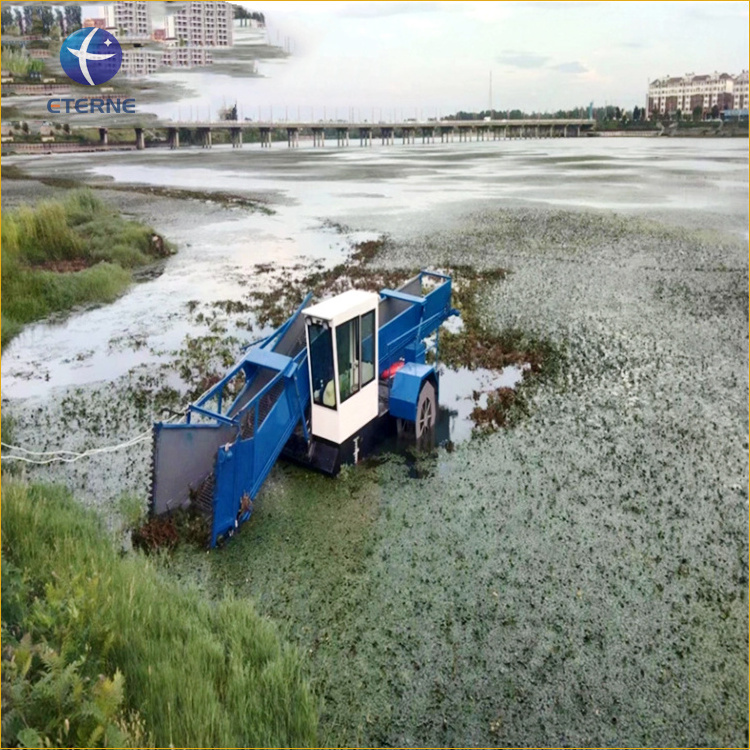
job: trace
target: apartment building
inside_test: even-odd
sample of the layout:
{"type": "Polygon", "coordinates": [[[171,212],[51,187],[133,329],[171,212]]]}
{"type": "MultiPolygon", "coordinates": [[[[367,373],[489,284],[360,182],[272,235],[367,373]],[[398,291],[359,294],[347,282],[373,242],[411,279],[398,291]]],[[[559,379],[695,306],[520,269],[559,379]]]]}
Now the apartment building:
{"type": "Polygon", "coordinates": [[[744,70],[740,75],[735,78],[734,85],[734,108],[741,110],[748,110],[749,99],[748,84],[748,71],[744,70]]]}
{"type": "Polygon", "coordinates": [[[135,77],[153,75],[161,68],[188,68],[199,67],[213,64],[213,57],[210,49],[197,47],[166,47],[157,49],[137,48],[129,48],[123,49],[123,53],[121,70],[126,76],[135,77]]]}
{"type": "Polygon", "coordinates": [[[144,39],[151,36],[151,11],[149,2],[141,0],[134,1],[130,0],[124,1],[119,0],[105,7],[105,14],[107,26],[116,29],[119,35],[144,39]]]}
{"type": "Polygon", "coordinates": [[[233,45],[233,25],[234,13],[231,4],[227,2],[211,1],[200,1],[183,4],[176,13],[167,17],[166,24],[168,38],[176,38],[180,44],[196,47],[227,47],[233,45]]]}
{"type": "MultiPolygon", "coordinates": [[[[647,104],[647,108],[650,113],[664,114],[679,111],[687,115],[699,107],[705,112],[710,110],[716,105],[720,110],[731,109],[735,106],[735,83],[740,81],[742,75],[736,77],[729,74],[716,72],[708,75],[697,75],[690,73],[682,77],[666,77],[655,80],[649,84],[647,104]]],[[[747,74],[745,71],[744,86],[744,106],[747,107],[747,74]]]]}

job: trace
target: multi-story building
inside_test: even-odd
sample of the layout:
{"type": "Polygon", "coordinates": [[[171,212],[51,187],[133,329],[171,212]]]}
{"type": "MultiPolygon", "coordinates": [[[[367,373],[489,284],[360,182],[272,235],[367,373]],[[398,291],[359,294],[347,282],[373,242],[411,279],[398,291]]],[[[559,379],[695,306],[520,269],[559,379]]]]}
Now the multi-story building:
{"type": "Polygon", "coordinates": [[[107,18],[84,18],[82,24],[82,28],[92,28],[107,29],[107,18]]]}
{"type": "Polygon", "coordinates": [[[174,47],[164,51],[162,60],[162,64],[167,67],[199,67],[213,64],[213,57],[210,49],[195,47],[174,47]]]}
{"type": "Polygon", "coordinates": [[[123,48],[121,71],[125,76],[132,76],[137,77],[155,74],[160,66],[161,68],[163,52],[157,50],[152,50],[141,48],[123,48]]]}
{"type": "Polygon", "coordinates": [[[198,47],[165,47],[157,49],[147,48],[123,48],[123,53],[121,70],[127,76],[145,76],[155,74],[160,68],[186,68],[199,67],[213,64],[213,57],[210,49],[198,47]]]}
{"type": "Polygon", "coordinates": [[[143,0],[119,0],[105,7],[107,26],[116,28],[119,34],[127,37],[148,38],[151,34],[151,15],[150,2],[143,0]]]}
{"type": "Polygon", "coordinates": [[[735,78],[734,83],[734,108],[741,110],[748,110],[749,97],[748,86],[748,71],[746,70],[735,78]]]}
{"type": "Polygon", "coordinates": [[[189,46],[208,47],[222,47],[233,46],[233,26],[234,12],[230,3],[210,0],[194,2],[183,4],[176,13],[167,17],[167,37],[174,37],[182,44],[189,46]]]}
{"type": "MultiPolygon", "coordinates": [[[[649,84],[647,106],[648,113],[665,114],[680,111],[686,115],[691,114],[698,108],[703,112],[709,111],[716,105],[719,110],[732,109],[735,104],[735,81],[740,79],[729,74],[716,72],[710,75],[697,75],[690,73],[682,77],[666,77],[655,80],[649,84]]],[[[745,92],[747,92],[747,73],[745,73],[745,92]]],[[[745,93],[745,102],[747,101],[747,94],[745,93]]]]}
{"type": "Polygon", "coordinates": [[[230,3],[210,0],[205,2],[184,2],[174,3],[174,13],[170,7],[171,3],[166,4],[167,13],[163,27],[152,28],[151,15],[148,2],[116,2],[107,9],[107,24],[113,27],[113,33],[121,34],[124,42],[136,42],[135,47],[124,44],[122,70],[127,76],[142,76],[154,74],[159,68],[186,68],[210,65],[214,62],[211,48],[232,46],[233,42],[234,9],[230,3]],[[152,45],[137,46],[148,38],[152,45]]]}

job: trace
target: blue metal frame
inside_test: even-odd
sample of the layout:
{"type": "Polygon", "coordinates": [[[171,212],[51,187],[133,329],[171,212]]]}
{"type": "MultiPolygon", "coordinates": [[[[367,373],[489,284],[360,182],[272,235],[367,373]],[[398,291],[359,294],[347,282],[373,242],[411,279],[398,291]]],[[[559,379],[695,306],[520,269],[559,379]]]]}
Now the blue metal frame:
{"type": "MultiPolygon", "coordinates": [[[[270,335],[246,348],[244,357],[218,382],[188,407],[185,422],[177,424],[156,424],[155,435],[163,427],[173,430],[188,430],[235,427],[234,439],[218,448],[214,460],[213,512],[210,545],[214,547],[220,537],[232,533],[238,525],[250,517],[252,503],[243,504],[243,497],[253,501],[282,450],[300,422],[307,441],[311,440],[305,416],[311,399],[306,346],[293,358],[276,352],[275,348],[312,298],[310,293],[290,319],[270,335]],[[246,377],[245,385],[226,410],[221,398],[225,386],[242,371],[246,377]],[[193,414],[212,421],[191,423],[193,414]],[[258,389],[258,377],[268,377],[270,373],[275,373],[258,389]],[[207,405],[216,398],[216,410],[207,405]]],[[[452,285],[450,276],[423,270],[418,277],[420,289],[426,277],[443,280],[432,291],[420,296],[392,290],[382,290],[381,296],[409,304],[404,310],[378,329],[378,374],[402,358],[408,363],[394,380],[390,411],[393,416],[415,420],[419,389],[426,378],[437,380],[434,366],[424,364],[426,351],[423,340],[433,334],[448,317],[459,313],[450,306],[452,285]]],[[[192,437],[185,432],[186,446],[192,437]]]]}
{"type": "Polygon", "coordinates": [[[380,292],[382,298],[391,298],[410,303],[410,306],[379,329],[379,372],[383,372],[400,359],[410,362],[424,363],[425,349],[421,342],[437,331],[442,323],[450,317],[460,313],[451,307],[452,281],[450,276],[430,271],[422,270],[418,277],[421,287],[424,278],[432,278],[443,279],[441,283],[426,295],[418,296],[387,289],[380,292]]]}
{"type": "Polygon", "coordinates": [[[416,421],[416,413],[419,396],[423,383],[427,380],[434,380],[437,385],[437,378],[434,366],[410,362],[397,371],[393,379],[389,394],[389,412],[392,416],[412,422],[416,421]]]}

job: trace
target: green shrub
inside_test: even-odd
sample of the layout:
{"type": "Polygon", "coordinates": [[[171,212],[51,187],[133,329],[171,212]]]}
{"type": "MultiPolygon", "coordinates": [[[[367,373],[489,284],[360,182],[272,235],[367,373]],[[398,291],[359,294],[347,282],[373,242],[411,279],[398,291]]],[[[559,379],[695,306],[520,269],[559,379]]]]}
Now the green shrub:
{"type": "MultiPolygon", "coordinates": [[[[115,729],[122,731],[122,716],[139,718],[143,730],[156,745],[233,747],[254,746],[315,746],[318,707],[303,676],[299,655],[281,642],[272,624],[259,617],[250,603],[225,597],[211,603],[199,592],[167,579],[142,553],[120,555],[95,515],[77,506],[64,488],[28,485],[6,479],[2,494],[2,541],[4,558],[19,572],[21,582],[2,589],[4,627],[7,632],[29,634],[31,644],[43,644],[63,659],[65,670],[75,665],[68,680],[82,679],[81,701],[97,699],[93,692],[98,675],[105,673],[114,684],[120,672],[123,698],[116,711],[98,717],[96,727],[115,727],[97,734],[97,742],[113,742],[115,729]]],[[[72,742],[60,726],[64,711],[59,711],[53,727],[39,719],[31,728],[54,742],[72,742]]],[[[34,699],[33,685],[21,689],[20,702],[24,717],[36,715],[26,702],[34,699]]],[[[37,678],[45,678],[42,666],[37,678]]]]}
{"type": "Polygon", "coordinates": [[[96,680],[82,675],[80,669],[85,661],[84,657],[74,660],[57,652],[44,643],[33,643],[28,633],[19,642],[6,644],[3,665],[3,714],[2,729],[4,746],[37,747],[132,747],[137,746],[127,734],[128,719],[122,711],[124,692],[124,677],[118,670],[110,679],[101,674],[96,680]]]}
{"type": "Polygon", "coordinates": [[[44,67],[43,61],[35,58],[31,58],[25,50],[8,47],[2,47],[2,69],[11,73],[15,76],[27,77],[31,72],[39,72],[43,71],[44,67]]]}

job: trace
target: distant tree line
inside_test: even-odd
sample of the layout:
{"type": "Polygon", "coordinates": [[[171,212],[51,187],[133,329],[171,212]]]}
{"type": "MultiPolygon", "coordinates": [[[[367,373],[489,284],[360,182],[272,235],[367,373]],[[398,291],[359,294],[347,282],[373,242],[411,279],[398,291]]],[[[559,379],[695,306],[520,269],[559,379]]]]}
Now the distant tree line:
{"type": "Polygon", "coordinates": [[[261,26],[265,26],[265,17],[262,12],[250,11],[239,5],[233,3],[234,18],[242,20],[254,20],[261,26]]]}
{"type": "Polygon", "coordinates": [[[591,117],[596,121],[598,129],[605,130],[656,128],[658,122],[666,123],[677,122],[687,123],[692,122],[698,123],[707,118],[715,120],[721,117],[720,107],[715,103],[709,110],[697,106],[690,112],[674,111],[662,113],[655,111],[649,113],[646,107],[635,106],[629,109],[615,105],[608,105],[600,107],[578,107],[569,110],[545,111],[535,111],[527,112],[519,109],[503,110],[462,111],[447,116],[442,119],[455,121],[468,120],[482,120],[489,117],[494,120],[547,119],[581,119],[591,117]]]}
{"type": "MultiPolygon", "coordinates": [[[[460,111],[455,114],[445,117],[446,120],[481,120],[486,118],[515,120],[520,119],[583,119],[589,117],[590,107],[580,106],[569,110],[545,111],[535,111],[527,112],[519,109],[501,110],[484,110],[477,112],[460,111]]],[[[631,111],[615,106],[591,108],[591,116],[598,122],[638,122],[646,119],[646,111],[636,106],[631,111]]]]}
{"type": "Polygon", "coordinates": [[[82,11],[80,5],[67,5],[63,8],[42,4],[10,7],[4,6],[0,14],[0,30],[5,34],[12,35],[39,35],[55,37],[66,36],[81,28],[82,22],[82,11]]]}

